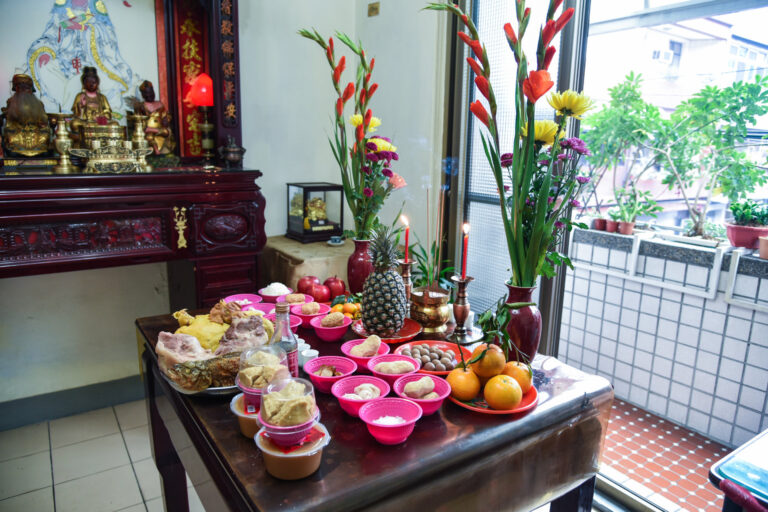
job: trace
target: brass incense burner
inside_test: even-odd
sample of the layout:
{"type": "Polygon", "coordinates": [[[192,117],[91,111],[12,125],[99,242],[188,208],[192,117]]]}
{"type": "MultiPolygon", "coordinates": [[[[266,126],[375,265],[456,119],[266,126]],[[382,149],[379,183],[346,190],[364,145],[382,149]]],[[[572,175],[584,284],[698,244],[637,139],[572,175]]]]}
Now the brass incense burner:
{"type": "Polygon", "coordinates": [[[143,172],[141,161],[153,150],[148,147],[134,148],[132,141],[119,141],[110,139],[106,145],[102,146],[100,141],[96,140],[91,142],[91,149],[84,149],[76,148],[70,149],[70,153],[81,158],[87,159],[87,164],[84,173],[88,174],[109,173],[128,173],[143,172]]]}
{"type": "Polygon", "coordinates": [[[435,286],[431,288],[423,287],[419,287],[412,290],[410,296],[411,303],[410,308],[410,314],[411,318],[417,321],[423,328],[423,332],[428,334],[443,333],[448,329],[447,323],[450,317],[450,310],[448,303],[450,296],[450,291],[435,286]]]}

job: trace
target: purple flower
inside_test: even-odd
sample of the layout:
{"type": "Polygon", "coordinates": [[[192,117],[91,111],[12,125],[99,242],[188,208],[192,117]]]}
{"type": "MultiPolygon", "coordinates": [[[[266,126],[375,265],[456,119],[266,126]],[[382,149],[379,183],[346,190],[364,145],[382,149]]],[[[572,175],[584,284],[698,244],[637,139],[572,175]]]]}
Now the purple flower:
{"type": "Polygon", "coordinates": [[[366,149],[370,150],[371,151],[377,151],[378,147],[375,143],[371,142],[367,142],[366,145],[366,149]]]}
{"type": "Polygon", "coordinates": [[[364,195],[368,197],[372,197],[374,193],[373,192],[369,187],[365,187],[363,191],[364,195]]]}
{"type": "Polygon", "coordinates": [[[380,151],[377,153],[380,159],[380,160],[384,160],[391,161],[393,153],[394,152],[382,150],[384,151],[380,151]]]}
{"type": "Polygon", "coordinates": [[[566,139],[561,142],[561,147],[566,149],[570,148],[575,152],[581,155],[589,155],[591,154],[586,146],[585,142],[577,137],[566,139]]]}
{"type": "Polygon", "coordinates": [[[370,175],[371,173],[371,168],[368,166],[364,166],[363,165],[362,170],[365,174],[370,175]]]}
{"type": "Polygon", "coordinates": [[[554,227],[557,229],[564,227],[564,223],[563,223],[559,220],[554,223],[554,227]]]}
{"type": "Polygon", "coordinates": [[[512,166],[513,162],[513,154],[511,153],[506,153],[501,155],[501,165],[504,167],[508,167],[512,166]]]}
{"type": "Polygon", "coordinates": [[[399,155],[395,152],[391,152],[392,160],[399,160],[399,155]]]}
{"type": "Polygon", "coordinates": [[[526,198],[525,200],[525,204],[529,206],[533,206],[534,204],[534,203],[530,198],[526,198]]]}
{"type": "Polygon", "coordinates": [[[508,191],[512,188],[508,185],[504,185],[504,187],[503,187],[505,191],[506,192],[510,192],[508,191]]]}
{"type": "Polygon", "coordinates": [[[550,204],[554,203],[555,199],[555,198],[551,196],[549,197],[548,198],[548,203],[550,204]]]}
{"type": "Polygon", "coordinates": [[[577,182],[581,184],[585,184],[591,181],[591,178],[586,176],[578,176],[575,178],[577,182]]]}
{"type": "Polygon", "coordinates": [[[571,206],[577,207],[581,206],[581,204],[578,200],[574,199],[571,199],[569,202],[571,206]]]}
{"type": "Polygon", "coordinates": [[[539,163],[537,164],[542,165],[549,165],[549,159],[543,159],[537,162],[539,163]]]}
{"type": "Polygon", "coordinates": [[[382,173],[385,177],[389,177],[388,178],[393,176],[393,171],[389,168],[385,168],[383,170],[382,168],[382,173]]]}
{"type": "Polygon", "coordinates": [[[562,154],[558,154],[557,157],[558,161],[562,161],[567,160],[572,158],[572,156],[566,153],[560,153],[562,154]]]}
{"type": "Polygon", "coordinates": [[[367,153],[366,155],[366,159],[372,162],[376,162],[380,160],[380,156],[378,154],[374,153],[367,153]]]}
{"type": "Polygon", "coordinates": [[[391,139],[386,137],[377,135],[377,136],[374,137],[378,139],[384,140],[390,143],[392,142],[391,139]]]}

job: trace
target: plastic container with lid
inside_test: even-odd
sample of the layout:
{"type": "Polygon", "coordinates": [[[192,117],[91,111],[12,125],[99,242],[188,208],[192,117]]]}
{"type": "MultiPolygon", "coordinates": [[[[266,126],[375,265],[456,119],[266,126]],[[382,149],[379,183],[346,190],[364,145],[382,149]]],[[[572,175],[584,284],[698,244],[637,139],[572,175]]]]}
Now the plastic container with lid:
{"type": "Polygon", "coordinates": [[[285,480],[298,480],[309,476],[318,470],[322,459],[323,448],[328,445],[331,439],[330,435],[325,426],[320,423],[317,423],[312,427],[324,435],[295,449],[289,450],[274,443],[266,429],[262,428],[254,437],[256,444],[261,451],[267,472],[277,478],[285,480]]]}
{"type": "MultiPolygon", "coordinates": [[[[242,371],[248,368],[260,366],[259,359],[265,354],[277,357],[278,363],[285,367],[285,371],[278,372],[272,380],[278,380],[289,376],[287,356],[284,350],[278,346],[274,345],[266,345],[246,350],[241,353],[239,369],[242,371]]],[[[245,407],[251,406],[257,409],[260,409],[261,398],[264,388],[249,387],[240,382],[239,373],[235,384],[243,391],[245,403],[245,407]]]]}
{"type": "Polygon", "coordinates": [[[251,438],[255,435],[262,426],[259,421],[258,416],[258,409],[256,409],[252,412],[246,412],[245,405],[244,394],[240,393],[233,397],[230,404],[231,411],[238,417],[238,421],[242,435],[246,437],[251,438]]]}
{"type": "MultiPolygon", "coordinates": [[[[266,396],[280,391],[291,382],[296,382],[302,384],[304,388],[302,396],[311,396],[311,400],[314,405],[314,409],[311,417],[300,423],[289,425],[280,425],[272,424],[265,420],[263,416],[263,408],[259,413],[259,419],[262,424],[273,441],[277,444],[283,446],[293,445],[303,439],[312,428],[319,421],[319,410],[316,405],[314,388],[311,382],[305,379],[299,378],[290,378],[271,382],[263,394],[266,396]]],[[[277,397],[278,400],[283,400],[287,403],[295,399],[297,397],[292,397],[284,399],[277,397]]]]}

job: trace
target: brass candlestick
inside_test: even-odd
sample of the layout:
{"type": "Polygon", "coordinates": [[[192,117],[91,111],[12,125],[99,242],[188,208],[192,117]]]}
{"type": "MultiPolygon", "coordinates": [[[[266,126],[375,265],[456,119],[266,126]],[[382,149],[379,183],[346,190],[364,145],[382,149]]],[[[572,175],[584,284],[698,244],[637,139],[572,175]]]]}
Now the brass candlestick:
{"type": "Polygon", "coordinates": [[[453,282],[457,284],[456,297],[453,306],[453,311],[456,324],[453,335],[457,344],[467,340],[467,331],[465,324],[470,312],[470,304],[467,297],[467,285],[474,279],[469,276],[462,278],[457,275],[451,277],[453,282]]]}
{"type": "Polygon", "coordinates": [[[214,127],[213,123],[209,122],[209,113],[212,107],[202,106],[197,108],[203,115],[203,122],[198,124],[202,137],[201,145],[203,150],[203,168],[206,170],[211,170],[215,168],[214,161],[214,142],[213,135],[214,127]]]}
{"type": "Polygon", "coordinates": [[[68,153],[73,143],[66,125],[66,118],[72,114],[57,113],[47,114],[56,120],[56,134],[54,145],[60,156],[58,164],[52,168],[55,174],[71,174],[76,171],[76,167],[70,161],[68,153]]]}
{"type": "Polygon", "coordinates": [[[411,267],[415,261],[413,260],[406,261],[401,259],[398,262],[400,266],[401,271],[401,275],[405,286],[406,296],[406,300],[407,304],[410,304],[412,284],[411,277],[411,267]]]}
{"type": "Polygon", "coordinates": [[[150,116],[135,114],[129,117],[134,123],[134,131],[131,142],[132,142],[132,146],[136,148],[136,157],[138,162],[137,169],[138,172],[153,172],[153,167],[147,162],[145,157],[153,151],[144,151],[149,148],[149,144],[146,138],[145,125],[150,116]]]}

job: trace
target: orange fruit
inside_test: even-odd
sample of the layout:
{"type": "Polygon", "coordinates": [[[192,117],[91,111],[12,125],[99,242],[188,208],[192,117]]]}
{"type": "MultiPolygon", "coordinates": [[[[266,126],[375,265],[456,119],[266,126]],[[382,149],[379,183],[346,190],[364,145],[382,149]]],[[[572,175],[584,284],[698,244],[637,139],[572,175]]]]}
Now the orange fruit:
{"type": "Polygon", "coordinates": [[[352,303],[344,303],[342,306],[342,312],[346,314],[350,314],[354,315],[355,314],[357,310],[356,306],[352,303]]]}
{"type": "Polygon", "coordinates": [[[515,408],[520,402],[523,394],[520,386],[515,379],[507,375],[501,374],[490,379],[484,387],[484,396],[485,400],[491,408],[499,410],[506,410],[515,408]]]}
{"type": "Polygon", "coordinates": [[[511,361],[506,364],[501,374],[507,375],[515,379],[520,386],[523,393],[524,394],[528,392],[532,386],[532,373],[529,368],[525,363],[515,361],[511,361]]]}
{"type": "Polygon", "coordinates": [[[342,314],[347,317],[354,320],[354,314],[352,313],[345,312],[342,314]]]}
{"type": "Polygon", "coordinates": [[[361,303],[354,303],[355,307],[357,312],[361,312],[362,310],[362,308],[361,303]]]}
{"type": "Polygon", "coordinates": [[[343,309],[344,305],[342,304],[338,304],[331,307],[331,312],[338,312],[343,313],[343,309]]]}
{"type": "Polygon", "coordinates": [[[484,343],[476,347],[472,354],[473,359],[488,347],[488,349],[482,359],[471,364],[471,368],[478,377],[491,377],[501,373],[506,363],[506,360],[501,348],[496,345],[488,345],[484,343]]]}
{"type": "Polygon", "coordinates": [[[480,390],[480,382],[478,378],[471,369],[456,368],[447,375],[446,380],[451,387],[451,394],[455,399],[466,401],[476,397],[480,390]]]}

